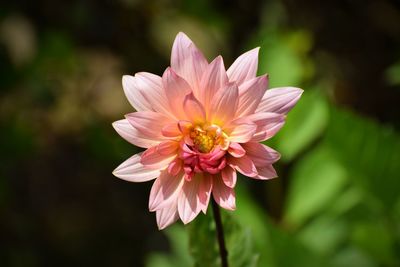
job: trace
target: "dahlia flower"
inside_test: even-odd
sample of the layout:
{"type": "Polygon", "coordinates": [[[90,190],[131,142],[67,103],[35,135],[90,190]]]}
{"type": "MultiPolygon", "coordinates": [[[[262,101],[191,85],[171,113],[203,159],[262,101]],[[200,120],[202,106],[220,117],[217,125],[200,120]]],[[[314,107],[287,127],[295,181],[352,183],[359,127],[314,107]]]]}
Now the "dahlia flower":
{"type": "Polygon", "coordinates": [[[193,220],[200,212],[206,212],[211,195],[221,208],[235,210],[235,187],[237,179],[237,171],[250,178],[264,180],[275,178],[277,174],[272,165],[280,158],[280,153],[259,142],[267,140],[276,134],[284,124],[286,113],[292,109],[302,94],[303,90],[291,87],[268,89],[268,75],[256,76],[258,61],[258,47],[243,54],[226,70],[221,56],[216,57],[210,64],[202,53],[184,33],[179,33],[176,37],[172,48],[171,66],[167,68],[161,77],[147,72],[141,72],[132,76],[126,75],[121,79],[127,99],[137,112],[126,114],[125,119],[114,122],[113,127],[127,141],[146,150],[131,157],[115,169],[113,174],[121,179],[132,182],[143,182],[155,179],[150,193],[149,210],[155,212],[159,229],[165,228],[180,218],[185,224],[193,220]]]}

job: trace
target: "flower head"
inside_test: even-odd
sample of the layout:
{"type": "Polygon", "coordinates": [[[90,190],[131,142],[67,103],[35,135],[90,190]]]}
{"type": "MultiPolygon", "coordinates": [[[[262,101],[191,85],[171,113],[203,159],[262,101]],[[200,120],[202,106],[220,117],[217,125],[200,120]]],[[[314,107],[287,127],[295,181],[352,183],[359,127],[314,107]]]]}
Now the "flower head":
{"type": "Polygon", "coordinates": [[[166,69],[162,77],[144,72],[138,73],[134,76],[123,76],[122,82],[124,91],[129,101],[137,112],[127,114],[124,119],[113,123],[115,130],[127,141],[146,150],[131,157],[114,170],[114,175],[122,179],[133,182],[142,182],[156,179],[150,192],[149,209],[156,212],[158,228],[163,229],[180,218],[185,224],[193,220],[201,211],[206,212],[211,195],[221,207],[230,210],[235,210],[235,194],[234,189],[237,178],[237,171],[251,178],[264,180],[273,178],[277,176],[272,164],[280,158],[279,153],[268,146],[259,143],[272,137],[285,123],[285,114],[296,104],[302,93],[301,89],[290,87],[268,89],[268,75],[256,76],[258,61],[258,47],[241,55],[226,71],[220,55],[209,64],[202,53],[184,33],[179,33],[174,41],[171,58],[171,66],[166,69]]]}

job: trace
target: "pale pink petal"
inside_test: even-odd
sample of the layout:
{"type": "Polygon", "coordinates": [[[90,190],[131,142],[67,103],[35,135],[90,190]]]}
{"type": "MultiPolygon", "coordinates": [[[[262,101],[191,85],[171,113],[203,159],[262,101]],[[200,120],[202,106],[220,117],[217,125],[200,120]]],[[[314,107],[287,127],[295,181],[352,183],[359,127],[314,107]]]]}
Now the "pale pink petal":
{"type": "Polygon", "coordinates": [[[220,175],[219,176],[215,176],[213,182],[213,189],[212,191],[214,200],[223,208],[229,210],[235,210],[236,208],[235,197],[235,193],[233,188],[226,186],[222,179],[220,175]]]}
{"type": "Polygon", "coordinates": [[[251,141],[261,142],[266,140],[274,136],[284,125],[286,116],[281,114],[275,113],[265,112],[261,112],[246,116],[241,119],[251,121],[257,125],[257,128],[254,135],[251,139],[251,141]]]}
{"type": "Polygon", "coordinates": [[[231,188],[234,188],[236,184],[237,178],[237,174],[235,170],[231,167],[230,166],[226,166],[221,172],[221,176],[223,181],[225,185],[231,188]]]}
{"type": "Polygon", "coordinates": [[[136,82],[137,85],[140,89],[141,93],[146,100],[149,106],[149,110],[153,110],[160,113],[164,114],[172,118],[175,118],[172,113],[169,106],[168,100],[164,91],[162,83],[162,79],[160,76],[145,72],[140,72],[135,74],[136,82]]]}
{"type": "Polygon", "coordinates": [[[149,139],[158,140],[166,140],[167,138],[162,135],[162,128],[166,125],[173,122],[171,119],[160,113],[149,111],[138,112],[132,113],[125,115],[126,118],[133,127],[145,137],[149,139]]]}
{"type": "Polygon", "coordinates": [[[237,58],[227,71],[230,83],[234,81],[239,85],[248,80],[255,78],[256,76],[258,65],[258,60],[259,46],[243,54],[237,58]]]}
{"type": "Polygon", "coordinates": [[[209,202],[211,194],[213,182],[213,176],[209,174],[205,173],[203,173],[203,177],[202,177],[198,193],[199,203],[200,206],[203,213],[206,214],[207,209],[209,202]]]}
{"type": "Polygon", "coordinates": [[[247,81],[242,84],[239,88],[239,102],[238,109],[236,113],[236,117],[241,117],[246,115],[253,114],[259,105],[263,95],[264,95],[268,85],[268,79],[267,74],[247,81]]]}
{"type": "Polygon", "coordinates": [[[124,75],[122,78],[122,83],[124,92],[127,98],[130,103],[135,109],[135,110],[140,111],[152,110],[150,105],[147,101],[146,99],[141,92],[141,88],[137,85],[137,80],[135,77],[128,75],[124,75]]]}
{"type": "Polygon", "coordinates": [[[205,71],[201,80],[200,86],[200,90],[198,98],[203,104],[206,110],[209,111],[210,104],[214,95],[216,94],[219,89],[224,87],[228,84],[228,79],[224,65],[223,60],[221,56],[219,56],[212,61],[207,67],[205,71]]]}
{"type": "Polygon", "coordinates": [[[202,53],[194,44],[184,33],[180,32],[176,37],[172,48],[171,59],[171,66],[174,70],[174,71],[188,82],[197,96],[200,80],[208,64],[207,60],[205,58],[202,53]]]}
{"type": "Polygon", "coordinates": [[[142,152],[134,155],[130,158],[118,166],[113,172],[115,176],[121,179],[132,182],[143,182],[148,181],[154,179],[160,175],[160,171],[155,169],[150,169],[142,165],[140,161],[142,152]]]}
{"type": "Polygon", "coordinates": [[[179,219],[179,217],[177,209],[177,204],[178,203],[174,202],[162,209],[156,211],[156,218],[159,231],[165,228],[175,222],[179,219]]]}
{"type": "Polygon", "coordinates": [[[262,144],[255,142],[249,142],[247,143],[242,145],[243,147],[246,151],[246,155],[251,158],[251,159],[256,167],[263,167],[267,165],[272,165],[270,164],[274,163],[279,160],[280,156],[278,152],[271,148],[263,144],[262,144]]]}
{"type": "Polygon", "coordinates": [[[218,125],[223,125],[233,119],[237,109],[239,99],[238,98],[238,86],[234,83],[230,83],[225,87],[218,91],[216,95],[213,98],[211,104],[211,108],[210,121],[218,125]]]}
{"type": "Polygon", "coordinates": [[[189,84],[182,78],[175,73],[171,68],[167,68],[162,77],[162,80],[166,96],[168,100],[171,111],[180,119],[186,118],[186,115],[183,109],[183,103],[186,95],[192,92],[192,90],[189,84]]]}
{"type": "Polygon", "coordinates": [[[268,165],[266,166],[257,168],[258,174],[257,176],[251,178],[255,179],[266,180],[275,178],[278,176],[275,170],[272,165],[268,165]]]}
{"type": "Polygon", "coordinates": [[[303,92],[303,90],[299,88],[291,87],[282,87],[280,88],[273,88],[266,91],[257,109],[256,108],[256,112],[271,112],[283,114],[287,114],[295,105],[300,98],[303,92]]]}
{"type": "Polygon", "coordinates": [[[183,223],[186,224],[193,220],[198,214],[201,211],[202,205],[200,205],[198,192],[200,188],[201,180],[204,176],[201,174],[196,174],[190,181],[186,180],[185,181],[180,194],[178,197],[178,209],[179,215],[183,223]]]}
{"type": "Polygon", "coordinates": [[[127,119],[122,119],[124,120],[115,121],[112,125],[119,135],[132,144],[133,144],[139,147],[148,148],[152,146],[154,146],[160,143],[160,141],[152,139],[149,139],[149,137],[140,133],[140,132],[129,123],[127,119]]]}
{"type": "Polygon", "coordinates": [[[150,192],[149,203],[149,211],[153,211],[164,208],[177,198],[182,188],[184,181],[182,172],[180,175],[172,176],[167,170],[163,170],[160,175],[154,182],[150,192]]]}
{"type": "Polygon", "coordinates": [[[257,125],[250,121],[248,121],[240,119],[231,123],[229,127],[224,129],[227,132],[228,136],[228,140],[232,142],[243,143],[247,142],[252,138],[256,131],[257,127],[257,125]]]}
{"type": "Polygon", "coordinates": [[[179,146],[179,142],[170,140],[171,141],[165,141],[154,147],[151,147],[144,151],[141,158],[141,163],[149,168],[159,169],[163,169],[177,157],[177,151],[179,146]]]}
{"type": "Polygon", "coordinates": [[[206,116],[205,111],[201,103],[194,97],[193,93],[191,93],[187,95],[186,96],[183,103],[183,108],[186,114],[190,121],[194,122],[192,123],[200,124],[205,122],[206,116]]]}
{"type": "Polygon", "coordinates": [[[244,157],[238,158],[230,157],[229,160],[229,165],[237,170],[241,173],[249,177],[255,177],[258,173],[257,174],[257,169],[250,157],[249,157],[246,155],[242,156],[244,157]]]}
{"type": "Polygon", "coordinates": [[[230,142],[228,150],[228,153],[234,157],[241,157],[246,154],[246,152],[242,146],[238,143],[232,142],[230,142]]]}

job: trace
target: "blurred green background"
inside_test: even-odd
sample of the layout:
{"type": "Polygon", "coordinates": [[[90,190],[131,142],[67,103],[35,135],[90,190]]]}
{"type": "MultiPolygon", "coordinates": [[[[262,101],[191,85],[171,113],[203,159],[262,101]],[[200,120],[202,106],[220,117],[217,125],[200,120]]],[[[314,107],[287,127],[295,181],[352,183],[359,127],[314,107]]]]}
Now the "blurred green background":
{"type": "Polygon", "coordinates": [[[218,266],[217,247],[214,236],[215,228],[209,214],[200,216],[188,226],[178,223],[164,231],[157,231],[154,214],[146,210],[151,183],[133,184],[114,178],[111,173],[118,164],[140,150],[125,142],[112,128],[110,124],[132,110],[122,92],[121,75],[144,71],[160,74],[168,66],[171,44],[178,31],[185,31],[210,59],[222,53],[227,67],[244,51],[261,45],[259,73],[270,73],[270,87],[290,85],[306,89],[302,99],[288,117],[287,124],[277,136],[267,143],[281,152],[282,158],[276,166],[280,177],[266,183],[241,177],[237,189],[237,211],[223,214],[231,266],[289,267],[294,266],[355,267],[400,266],[400,5],[398,1],[351,0],[345,1],[244,0],[238,1],[186,0],[48,1],[13,0],[0,5],[0,266],[144,266],[151,267],[218,266]]]}

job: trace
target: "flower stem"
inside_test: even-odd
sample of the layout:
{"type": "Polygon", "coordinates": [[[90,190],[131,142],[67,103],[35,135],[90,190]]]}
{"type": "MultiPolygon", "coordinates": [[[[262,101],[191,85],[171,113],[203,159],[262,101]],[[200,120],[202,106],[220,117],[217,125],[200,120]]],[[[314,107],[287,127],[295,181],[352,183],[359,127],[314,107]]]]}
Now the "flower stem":
{"type": "Polygon", "coordinates": [[[217,204],[213,198],[212,199],[212,205],[214,218],[216,226],[217,237],[219,246],[219,250],[221,259],[221,267],[228,267],[228,263],[227,258],[228,253],[226,249],[224,237],[223,227],[221,219],[220,209],[218,204],[217,204]]]}

